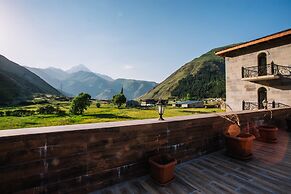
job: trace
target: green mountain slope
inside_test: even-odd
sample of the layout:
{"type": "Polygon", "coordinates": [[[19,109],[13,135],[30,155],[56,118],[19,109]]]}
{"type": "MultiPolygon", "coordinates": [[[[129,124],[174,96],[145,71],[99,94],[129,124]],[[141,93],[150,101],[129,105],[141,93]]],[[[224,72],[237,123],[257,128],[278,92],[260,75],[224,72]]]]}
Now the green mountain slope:
{"type": "Polygon", "coordinates": [[[194,99],[198,99],[210,97],[225,97],[225,64],[223,58],[215,55],[215,52],[230,46],[218,48],[212,50],[189,62],[184,65],[161,83],[140,98],[143,99],[149,99],[153,98],[156,99],[161,98],[166,99],[174,97],[179,98],[183,98],[190,95],[194,99]]]}
{"type": "Polygon", "coordinates": [[[61,95],[61,93],[47,83],[39,77],[25,68],[11,61],[4,57],[5,56],[0,55],[0,105],[14,104],[31,98],[35,94],[44,94],[61,95]]]}

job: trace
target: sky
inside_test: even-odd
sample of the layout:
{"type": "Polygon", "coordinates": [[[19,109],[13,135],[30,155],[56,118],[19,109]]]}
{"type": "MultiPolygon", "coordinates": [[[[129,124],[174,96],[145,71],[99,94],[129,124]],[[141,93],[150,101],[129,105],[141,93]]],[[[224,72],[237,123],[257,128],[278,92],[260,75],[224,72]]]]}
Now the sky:
{"type": "Polygon", "coordinates": [[[21,65],[41,68],[54,67],[66,70],[75,65],[83,64],[93,71],[111,76],[113,78],[127,78],[160,82],[162,81],[187,62],[214,48],[254,39],[280,31],[291,28],[291,0],[169,0],[26,0],[0,0],[0,54],[21,65]]]}

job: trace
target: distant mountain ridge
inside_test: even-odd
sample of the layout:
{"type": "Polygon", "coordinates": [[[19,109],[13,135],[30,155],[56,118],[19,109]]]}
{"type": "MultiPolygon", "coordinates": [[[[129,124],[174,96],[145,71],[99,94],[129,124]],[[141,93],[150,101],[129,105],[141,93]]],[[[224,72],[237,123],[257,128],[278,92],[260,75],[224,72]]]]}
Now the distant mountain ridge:
{"type": "Polygon", "coordinates": [[[0,56],[0,105],[4,105],[15,104],[32,98],[36,94],[44,94],[59,95],[63,95],[59,91],[54,88],[47,83],[38,76],[25,68],[1,55],[0,56]]]}
{"type": "Polygon", "coordinates": [[[115,80],[106,75],[100,74],[93,72],[84,65],[78,65],[66,71],[60,69],[54,68],[50,68],[40,69],[42,68],[25,67],[29,70],[33,72],[42,78],[54,87],[68,95],[75,96],[81,92],[85,92],[90,94],[93,98],[102,99],[111,99],[113,95],[119,92],[122,87],[124,88],[124,93],[127,99],[134,99],[144,94],[151,89],[157,85],[157,83],[153,82],[139,80],[125,79],[117,79],[115,80]]]}
{"type": "Polygon", "coordinates": [[[66,71],[66,72],[71,74],[74,73],[81,71],[87,72],[91,72],[90,68],[89,70],[85,65],[82,64],[81,64],[74,66],[67,70],[66,71]]]}
{"type": "Polygon", "coordinates": [[[196,58],[189,62],[184,65],[155,87],[144,95],[139,98],[144,99],[156,99],[163,98],[161,99],[176,98],[185,98],[190,96],[193,99],[198,99],[216,97],[225,97],[225,63],[223,58],[215,55],[215,52],[234,45],[227,46],[213,49],[197,58],[196,58]]]}
{"type": "MultiPolygon", "coordinates": [[[[79,65],[74,66],[67,70],[66,71],[66,72],[71,74],[74,73],[82,71],[87,72],[92,72],[91,70],[84,65],[83,64],[79,64],[79,65]]],[[[115,79],[113,79],[109,76],[103,74],[97,73],[93,72],[100,77],[109,81],[113,81],[115,79]]]]}

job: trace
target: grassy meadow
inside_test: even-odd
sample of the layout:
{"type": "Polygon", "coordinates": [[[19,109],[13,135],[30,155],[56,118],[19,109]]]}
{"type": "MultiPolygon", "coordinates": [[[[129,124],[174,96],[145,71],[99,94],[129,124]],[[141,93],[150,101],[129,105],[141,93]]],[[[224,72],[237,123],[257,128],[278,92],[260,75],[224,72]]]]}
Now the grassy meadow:
{"type": "MultiPolygon", "coordinates": [[[[18,117],[14,116],[0,116],[0,130],[7,129],[24,128],[46,126],[66,125],[75,124],[107,122],[129,120],[143,119],[154,118],[159,118],[156,110],[154,107],[146,109],[136,108],[127,108],[123,107],[119,109],[115,106],[111,104],[101,104],[101,108],[97,108],[95,102],[91,104],[89,108],[85,111],[83,115],[73,115],[69,114],[70,102],[55,102],[49,104],[58,105],[61,109],[66,111],[66,114],[62,116],[59,116],[55,114],[44,115],[40,114],[36,114],[29,116],[18,117]]],[[[222,112],[222,110],[218,108],[175,108],[168,106],[165,111],[164,117],[170,117],[186,115],[198,114],[205,113],[222,112]]],[[[0,111],[4,112],[8,110],[12,111],[18,109],[35,110],[39,107],[45,105],[44,104],[40,105],[34,105],[18,107],[9,107],[1,108],[0,106],[0,111]]]]}

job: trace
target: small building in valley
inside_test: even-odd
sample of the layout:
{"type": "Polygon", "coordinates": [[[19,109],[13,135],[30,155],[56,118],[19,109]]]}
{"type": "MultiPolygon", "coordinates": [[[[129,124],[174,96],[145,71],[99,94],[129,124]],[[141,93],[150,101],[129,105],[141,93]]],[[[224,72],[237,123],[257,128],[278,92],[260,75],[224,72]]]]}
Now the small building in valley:
{"type": "Polygon", "coordinates": [[[130,100],[126,102],[126,107],[131,108],[140,107],[140,103],[138,101],[132,100],[130,100]]]}
{"type": "Polygon", "coordinates": [[[155,105],[157,102],[157,100],[153,99],[143,99],[145,100],[141,100],[141,106],[144,107],[148,107],[155,106],[155,105]]]}
{"type": "Polygon", "coordinates": [[[204,106],[203,102],[201,101],[193,101],[189,100],[187,101],[177,102],[171,105],[174,107],[190,108],[203,108],[204,106]]]}
{"type": "Polygon", "coordinates": [[[226,80],[226,104],[233,110],[238,110],[272,108],[291,106],[291,29],[283,31],[247,42],[219,51],[215,54],[225,58],[226,80]]]}

